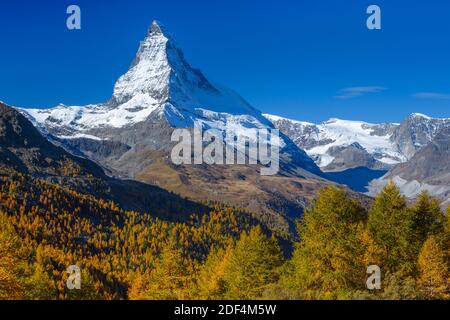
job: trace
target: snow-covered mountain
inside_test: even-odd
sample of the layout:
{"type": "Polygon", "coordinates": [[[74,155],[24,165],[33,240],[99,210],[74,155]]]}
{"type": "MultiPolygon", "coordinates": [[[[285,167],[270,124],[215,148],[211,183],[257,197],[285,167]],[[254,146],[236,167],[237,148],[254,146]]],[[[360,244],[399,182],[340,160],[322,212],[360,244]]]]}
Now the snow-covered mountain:
{"type": "Polygon", "coordinates": [[[375,195],[386,185],[389,180],[393,180],[407,197],[414,198],[422,191],[426,190],[431,194],[442,199],[444,204],[450,204],[450,118],[442,119],[433,118],[414,112],[401,123],[371,124],[364,122],[332,119],[320,124],[316,124],[288,119],[272,115],[264,115],[277,127],[294,141],[297,145],[305,150],[327,174],[328,178],[351,186],[356,190],[375,195]]]}
{"type": "Polygon", "coordinates": [[[364,122],[335,119],[331,119],[320,124],[315,124],[307,122],[303,122],[266,114],[265,117],[272,121],[274,125],[291,138],[297,145],[305,150],[316,162],[324,171],[341,171],[347,169],[363,166],[373,169],[385,169],[402,162],[406,161],[405,155],[401,153],[391,140],[393,133],[399,125],[397,124],[373,124],[364,122]]]}
{"type": "Polygon", "coordinates": [[[235,92],[210,81],[201,71],[190,66],[173,37],[159,23],[154,22],[140,45],[135,58],[127,72],[116,81],[111,100],[104,103],[84,106],[70,106],[60,105],[50,109],[20,109],[44,135],[73,153],[90,159],[100,164],[114,176],[154,184],[194,200],[223,202],[255,212],[271,223],[284,226],[294,216],[299,215],[308,198],[312,198],[316,189],[331,183],[319,176],[323,173],[312,159],[288,137],[282,133],[278,140],[280,147],[280,175],[273,177],[261,177],[259,166],[242,166],[174,165],[170,159],[171,151],[175,143],[171,141],[171,134],[177,128],[192,128],[197,127],[232,130],[235,135],[247,135],[248,129],[257,128],[275,129],[273,124],[235,92]]]}
{"type": "Polygon", "coordinates": [[[64,138],[83,137],[103,140],[105,136],[92,134],[93,130],[105,128],[121,128],[145,121],[150,115],[157,116],[164,116],[172,127],[181,128],[193,128],[195,124],[202,124],[207,128],[223,128],[227,125],[232,126],[237,130],[252,127],[262,128],[271,127],[270,123],[255,109],[236,93],[211,82],[198,70],[193,68],[187,63],[181,50],[171,35],[158,22],[153,22],[145,39],[141,43],[137,54],[128,71],[115,82],[112,98],[108,102],[100,104],[83,106],[68,106],[62,105],[49,109],[23,109],[30,117],[32,121],[56,135],[64,138]]]}
{"type": "Polygon", "coordinates": [[[422,114],[414,113],[400,124],[392,123],[374,124],[358,121],[331,119],[320,124],[298,121],[267,114],[264,115],[278,128],[287,135],[300,147],[308,153],[324,171],[339,171],[359,167],[366,167],[372,169],[389,169],[398,164],[403,163],[412,158],[417,151],[431,142],[439,131],[446,127],[450,126],[450,119],[440,119],[432,118],[422,114]]]}

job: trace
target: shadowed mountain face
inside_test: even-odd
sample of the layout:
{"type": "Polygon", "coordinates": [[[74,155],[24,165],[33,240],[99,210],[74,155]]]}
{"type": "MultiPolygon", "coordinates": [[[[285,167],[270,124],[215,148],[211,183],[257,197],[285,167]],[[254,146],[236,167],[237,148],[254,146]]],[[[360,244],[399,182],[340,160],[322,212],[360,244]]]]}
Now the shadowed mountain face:
{"type": "Polygon", "coordinates": [[[26,173],[44,176],[86,176],[90,174],[97,177],[105,177],[102,169],[97,165],[85,159],[76,157],[68,153],[62,148],[56,146],[43,137],[33,125],[23,116],[19,112],[12,108],[0,103],[0,165],[14,169],[26,173]]]}
{"type": "Polygon", "coordinates": [[[349,186],[353,190],[363,193],[369,192],[369,182],[379,178],[385,175],[387,171],[385,170],[378,170],[370,169],[366,167],[359,167],[337,172],[328,172],[325,176],[329,179],[338,183],[349,186]]]}
{"type": "Polygon", "coordinates": [[[432,141],[415,153],[411,160],[394,168],[391,172],[391,175],[397,175],[405,179],[410,180],[428,181],[430,182],[434,181],[440,184],[445,181],[450,185],[450,126],[440,131],[432,141]]]}
{"type": "Polygon", "coordinates": [[[320,177],[321,171],[311,158],[282,133],[279,140],[280,154],[280,171],[277,176],[261,177],[259,165],[174,165],[169,157],[175,143],[171,141],[172,132],[178,128],[193,129],[196,125],[206,129],[217,129],[223,132],[231,128],[235,136],[244,136],[249,129],[274,129],[273,124],[235,92],[211,82],[198,70],[190,66],[176,42],[162,26],[154,21],[146,37],[141,43],[135,58],[128,71],[115,84],[112,98],[107,103],[78,107],[58,106],[52,109],[25,109],[21,110],[43,133],[56,140],[69,151],[95,161],[113,175],[156,185],[197,201],[217,201],[256,212],[262,220],[286,230],[293,226],[293,218],[298,217],[306,203],[314,196],[317,189],[330,183],[320,177]]]}
{"type": "Polygon", "coordinates": [[[106,176],[100,166],[89,160],[75,156],[45,139],[31,123],[16,110],[0,103],[0,174],[7,174],[13,172],[20,172],[71,188],[82,193],[87,193],[108,200],[112,200],[118,203],[123,209],[152,213],[163,218],[180,221],[188,218],[190,214],[207,212],[208,208],[198,204],[181,198],[158,187],[152,186],[134,181],[127,181],[115,179],[106,176]]]}

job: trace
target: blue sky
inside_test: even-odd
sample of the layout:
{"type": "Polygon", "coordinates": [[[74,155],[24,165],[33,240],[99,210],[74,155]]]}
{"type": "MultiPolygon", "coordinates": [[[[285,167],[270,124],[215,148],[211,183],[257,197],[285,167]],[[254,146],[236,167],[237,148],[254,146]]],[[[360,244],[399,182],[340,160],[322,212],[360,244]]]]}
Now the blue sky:
{"type": "Polygon", "coordinates": [[[318,122],[334,117],[375,122],[400,121],[413,111],[440,117],[450,117],[450,1],[444,0],[275,0],[189,0],[94,0],[39,0],[33,1],[15,0],[0,2],[0,99],[11,104],[30,107],[49,107],[61,103],[79,105],[104,101],[110,97],[115,80],[126,71],[134,56],[140,40],[145,36],[148,27],[154,19],[161,21],[173,34],[183,49],[188,60],[193,66],[202,69],[209,78],[234,89],[261,111],[303,120],[318,122]],[[82,31],[69,31],[66,27],[66,7],[71,4],[78,4],[82,11],[82,31]],[[380,5],[382,12],[382,31],[371,31],[366,28],[366,8],[371,4],[380,5]]]}

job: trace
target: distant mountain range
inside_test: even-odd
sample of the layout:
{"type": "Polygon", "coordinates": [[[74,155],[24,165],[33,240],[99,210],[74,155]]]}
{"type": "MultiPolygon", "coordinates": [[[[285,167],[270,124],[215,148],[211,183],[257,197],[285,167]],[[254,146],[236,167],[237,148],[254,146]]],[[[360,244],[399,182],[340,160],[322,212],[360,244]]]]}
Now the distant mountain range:
{"type": "Polygon", "coordinates": [[[374,192],[391,177],[404,179],[402,186],[408,195],[415,196],[420,189],[427,188],[445,200],[448,195],[443,189],[450,189],[448,181],[432,178],[440,173],[425,169],[419,175],[407,165],[436,166],[435,151],[439,150],[442,163],[450,160],[445,148],[446,130],[450,125],[450,119],[434,119],[414,113],[401,124],[378,124],[332,119],[321,124],[313,124],[261,113],[233,91],[211,82],[201,71],[190,66],[177,43],[164,27],[154,21],[140,47],[128,71],[116,81],[111,99],[104,103],[84,106],[70,106],[60,105],[50,109],[16,108],[53,144],[48,148],[56,148],[79,162],[86,161],[99,173],[101,168],[108,174],[100,179],[113,181],[131,180],[157,186],[196,201],[217,201],[228,205],[240,207],[257,214],[258,219],[285,231],[292,230],[294,220],[321,187],[336,183],[345,184],[360,192],[374,192]],[[169,140],[176,127],[190,129],[200,125],[204,128],[224,129],[231,127],[238,135],[254,128],[281,129],[280,173],[275,176],[262,178],[257,167],[245,165],[174,165],[169,158],[174,143],[169,140]],[[417,180],[419,186],[411,193],[410,183],[417,180]]]}
{"type": "Polygon", "coordinates": [[[331,119],[321,124],[315,124],[288,119],[272,115],[265,115],[278,128],[291,138],[299,147],[303,148],[324,172],[328,172],[330,177],[335,180],[336,178],[349,185],[356,180],[361,191],[367,187],[369,194],[374,195],[391,179],[400,186],[405,195],[412,198],[416,197],[421,191],[425,190],[447,202],[450,194],[450,140],[449,136],[450,124],[450,119],[441,119],[433,118],[417,113],[413,113],[401,123],[370,124],[365,122],[331,119]],[[382,177],[377,177],[377,171],[387,173],[382,177]],[[366,180],[362,189],[361,178],[366,180]],[[365,169],[370,170],[376,174],[369,174],[365,169]]]}

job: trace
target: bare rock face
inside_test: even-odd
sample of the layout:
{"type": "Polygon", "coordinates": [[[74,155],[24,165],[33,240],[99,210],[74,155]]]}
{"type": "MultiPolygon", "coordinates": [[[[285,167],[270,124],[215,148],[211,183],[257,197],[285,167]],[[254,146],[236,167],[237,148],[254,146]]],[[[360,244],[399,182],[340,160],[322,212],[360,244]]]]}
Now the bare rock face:
{"type": "Polygon", "coordinates": [[[417,151],[413,157],[406,163],[396,166],[391,172],[392,175],[397,175],[405,179],[422,181],[427,182],[434,182],[437,184],[442,184],[445,182],[450,182],[450,127],[446,127],[439,131],[433,140],[417,151]]]}
{"type": "Polygon", "coordinates": [[[372,194],[377,193],[389,180],[393,180],[401,189],[404,194],[409,197],[413,198],[426,189],[431,195],[439,197],[443,200],[444,205],[450,205],[450,127],[445,127],[438,132],[432,141],[417,151],[411,159],[405,163],[398,165],[389,172],[383,178],[373,181],[370,189],[372,194]]]}
{"type": "Polygon", "coordinates": [[[402,122],[394,131],[391,140],[401,153],[404,154],[407,159],[411,159],[415,154],[419,150],[433,140],[438,132],[443,129],[450,126],[450,119],[435,119],[415,112],[402,122]]]}
{"type": "Polygon", "coordinates": [[[381,170],[387,168],[388,166],[377,160],[374,155],[369,154],[359,143],[355,142],[348,146],[334,146],[329,149],[328,152],[329,155],[334,157],[333,161],[325,167],[323,169],[324,171],[329,172],[333,172],[356,168],[361,167],[372,169],[379,169],[381,170]]]}

